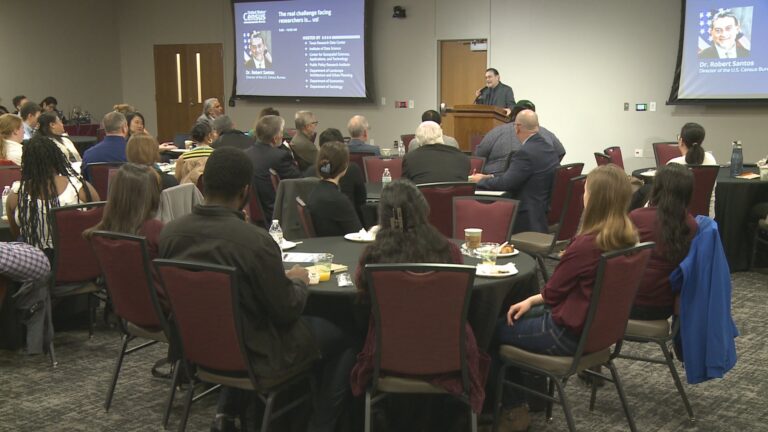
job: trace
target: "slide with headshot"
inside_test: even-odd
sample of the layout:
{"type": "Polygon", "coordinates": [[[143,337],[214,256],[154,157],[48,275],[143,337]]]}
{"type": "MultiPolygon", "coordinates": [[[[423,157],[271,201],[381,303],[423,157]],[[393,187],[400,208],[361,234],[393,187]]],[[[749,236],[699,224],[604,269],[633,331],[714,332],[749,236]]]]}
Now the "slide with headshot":
{"type": "Polygon", "coordinates": [[[757,0],[725,1],[688,0],[685,5],[685,10],[678,95],[678,99],[707,99],[740,100],[763,99],[768,98],[768,2],[757,0]]]}
{"type": "Polygon", "coordinates": [[[365,0],[278,0],[268,1],[236,2],[233,6],[235,38],[236,92],[238,96],[342,97],[366,98],[365,59],[365,0]]]}

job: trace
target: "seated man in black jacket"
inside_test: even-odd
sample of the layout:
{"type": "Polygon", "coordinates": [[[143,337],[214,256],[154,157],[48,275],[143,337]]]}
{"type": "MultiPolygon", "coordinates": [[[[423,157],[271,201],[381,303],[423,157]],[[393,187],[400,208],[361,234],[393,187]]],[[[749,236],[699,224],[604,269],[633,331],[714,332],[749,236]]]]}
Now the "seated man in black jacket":
{"type": "Polygon", "coordinates": [[[443,136],[441,126],[431,121],[425,121],[420,124],[416,130],[416,138],[421,146],[405,156],[402,162],[402,175],[416,184],[443,182],[466,182],[470,169],[470,158],[457,148],[443,144],[443,136]]]}
{"type": "Polygon", "coordinates": [[[223,147],[235,147],[245,151],[252,146],[254,142],[254,139],[243,132],[235,128],[235,124],[229,116],[225,115],[221,115],[213,121],[213,128],[218,132],[218,137],[211,146],[215,149],[223,147]]]}
{"type": "MultiPolygon", "coordinates": [[[[159,257],[232,266],[236,268],[244,323],[245,346],[251,353],[252,367],[259,381],[266,387],[278,384],[311,367],[321,357],[323,366],[315,368],[320,385],[309,430],[332,431],[349,389],[348,378],[354,358],[345,337],[339,328],[324,319],[302,316],[307,297],[308,270],[296,265],[288,271],[284,270],[280,248],[263,228],[245,222],[242,210],[247,202],[253,169],[241,150],[227,147],[213,151],[205,167],[204,180],[206,204],[196,206],[192,213],[168,223],[160,235],[159,257]]],[[[234,388],[225,388],[220,396],[218,413],[214,430],[234,430],[233,418],[241,406],[240,399],[248,394],[234,388]]]]}

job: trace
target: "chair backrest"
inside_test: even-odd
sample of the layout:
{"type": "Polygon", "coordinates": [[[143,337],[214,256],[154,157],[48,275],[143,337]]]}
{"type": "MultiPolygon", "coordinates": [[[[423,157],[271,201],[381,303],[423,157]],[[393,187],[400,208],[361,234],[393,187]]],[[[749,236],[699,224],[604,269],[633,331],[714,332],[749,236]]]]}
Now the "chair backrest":
{"type": "Polygon", "coordinates": [[[317,236],[311,216],[310,212],[305,203],[301,198],[297,196],[296,198],[297,208],[298,213],[301,224],[304,230],[305,238],[313,238],[317,236]]]}
{"type": "Polygon", "coordinates": [[[550,207],[548,215],[548,224],[553,225],[559,222],[562,216],[562,212],[566,201],[570,182],[571,179],[581,175],[584,163],[573,163],[575,164],[562,165],[556,169],[553,183],[553,187],[551,195],[550,207]]]}
{"type": "Polygon", "coordinates": [[[483,241],[502,243],[509,241],[519,205],[519,201],[507,198],[491,197],[462,196],[453,198],[453,238],[459,239],[464,238],[464,228],[482,228],[483,241]]]}
{"type": "Polygon", "coordinates": [[[483,134],[472,134],[470,138],[470,150],[472,155],[476,154],[476,149],[479,145],[483,139],[485,135],[483,134]]]}
{"type": "Polygon", "coordinates": [[[91,281],[101,276],[101,270],[93,250],[83,236],[83,231],[94,226],[101,221],[105,202],[98,202],[59,207],[51,209],[52,236],[54,251],[53,272],[56,285],[68,283],[91,281]]]}
{"type": "Polygon", "coordinates": [[[381,183],[381,179],[385,168],[388,168],[393,181],[402,178],[402,158],[385,159],[375,156],[363,157],[364,170],[367,182],[372,183],[381,183]]]}
{"type": "Polygon", "coordinates": [[[180,338],[184,358],[193,364],[217,371],[249,371],[246,351],[242,345],[239,311],[238,291],[235,281],[236,268],[217,265],[158,259],[153,262],[160,276],[163,289],[169,301],[174,319],[180,338]]]}
{"type": "Polygon", "coordinates": [[[376,333],[376,351],[373,381],[374,387],[380,374],[419,375],[428,375],[462,371],[465,389],[469,389],[466,362],[465,331],[469,301],[475,270],[472,266],[437,264],[368,264],[365,268],[370,294],[376,333]]]}
{"type": "Polygon", "coordinates": [[[160,199],[160,203],[155,217],[164,223],[168,223],[185,215],[192,213],[194,206],[204,203],[204,199],[202,194],[195,185],[189,183],[185,183],[165,189],[161,192],[160,199]]]}
{"type": "Polygon", "coordinates": [[[564,241],[569,240],[575,236],[578,229],[584,208],[583,199],[586,178],[585,174],[572,178],[569,182],[567,197],[559,223],[558,228],[554,237],[555,241],[564,241]]]}
{"type": "MultiPolygon", "coordinates": [[[[366,152],[350,152],[350,163],[355,163],[360,169],[363,173],[365,169],[363,159],[366,157],[374,157],[376,153],[366,152]]],[[[346,137],[344,142],[348,142],[346,139],[346,137]]]]}
{"type": "Polygon", "coordinates": [[[428,183],[417,185],[418,188],[424,196],[430,207],[429,222],[439,231],[445,236],[451,238],[453,231],[453,198],[459,196],[473,196],[476,187],[476,183],[466,182],[446,182],[444,183],[428,183]]]}
{"type": "Polygon", "coordinates": [[[679,149],[677,142],[658,142],[652,144],[657,168],[665,165],[672,159],[678,157],[682,155],[679,149]]]}
{"type": "Polygon", "coordinates": [[[694,216],[703,215],[708,216],[709,212],[711,196],[719,171],[719,166],[689,165],[688,167],[692,172],[694,176],[694,184],[692,198],[688,207],[689,212],[694,216]]]}
{"type": "MultiPolygon", "coordinates": [[[[632,305],[649,258],[654,246],[654,242],[646,242],[626,249],[603,253],[600,258],[587,316],[572,367],[575,368],[582,353],[586,354],[599,351],[621,342],[623,338],[632,305]]],[[[615,351],[613,355],[618,355],[620,345],[615,351]]]]}
{"type": "Polygon", "coordinates": [[[162,321],[162,315],[156,295],[153,278],[152,267],[147,248],[146,239],[140,236],[104,231],[95,231],[91,237],[90,242],[106,282],[107,290],[109,294],[115,314],[122,319],[144,328],[164,328],[162,321]]]}
{"type": "Polygon", "coordinates": [[[261,203],[259,199],[257,190],[253,187],[250,187],[249,190],[248,211],[248,215],[251,223],[258,225],[266,229],[267,227],[267,223],[261,203]]]}
{"type": "Polygon", "coordinates": [[[624,165],[623,160],[621,148],[618,146],[608,147],[608,148],[604,149],[604,153],[609,157],[612,163],[623,169],[624,169],[624,165]]]}
{"type": "Polygon", "coordinates": [[[10,166],[11,167],[18,167],[18,165],[14,162],[10,160],[6,159],[0,159],[0,167],[10,166]]]}
{"type": "Polygon", "coordinates": [[[108,195],[109,173],[111,169],[119,168],[124,162],[99,162],[97,163],[89,163],[87,166],[89,177],[94,188],[95,188],[101,199],[106,200],[108,195]]]}
{"type": "Polygon", "coordinates": [[[612,163],[611,158],[607,155],[603,153],[597,152],[595,152],[594,155],[596,162],[598,166],[603,166],[612,163]]]}
{"type": "Polygon", "coordinates": [[[21,168],[18,166],[5,165],[0,167],[0,188],[4,188],[4,186],[10,186],[16,181],[21,181],[21,168]]]}
{"type": "Polygon", "coordinates": [[[404,146],[406,153],[409,149],[410,142],[415,138],[415,134],[404,134],[400,136],[402,142],[404,146]]]}
{"type": "Polygon", "coordinates": [[[278,174],[274,169],[271,168],[269,169],[270,179],[273,187],[275,191],[277,191],[281,179],[280,178],[278,174]]]}
{"type": "Polygon", "coordinates": [[[484,157],[476,156],[470,156],[470,172],[467,174],[471,175],[475,173],[482,173],[486,160],[484,157]]]}

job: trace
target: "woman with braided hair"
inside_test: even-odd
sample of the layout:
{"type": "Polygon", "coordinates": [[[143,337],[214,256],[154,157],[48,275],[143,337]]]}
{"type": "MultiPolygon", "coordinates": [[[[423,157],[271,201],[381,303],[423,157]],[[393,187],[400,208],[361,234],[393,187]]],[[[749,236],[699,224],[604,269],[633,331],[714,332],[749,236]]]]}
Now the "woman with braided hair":
{"type": "Polygon", "coordinates": [[[13,184],[7,202],[6,209],[11,230],[14,236],[21,235],[24,241],[43,250],[51,259],[53,244],[49,227],[52,208],[87,202],[98,201],[99,197],[95,189],[76,172],[54,142],[45,136],[37,134],[25,145],[22,158],[21,181],[13,184]]]}

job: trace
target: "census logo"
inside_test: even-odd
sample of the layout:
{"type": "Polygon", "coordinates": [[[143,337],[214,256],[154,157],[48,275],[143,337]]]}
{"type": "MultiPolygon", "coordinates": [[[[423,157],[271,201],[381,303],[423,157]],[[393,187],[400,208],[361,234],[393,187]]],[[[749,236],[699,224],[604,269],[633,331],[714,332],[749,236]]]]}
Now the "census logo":
{"type": "Polygon", "coordinates": [[[266,10],[250,10],[244,12],[242,18],[244,24],[261,24],[266,23],[266,10]]]}

